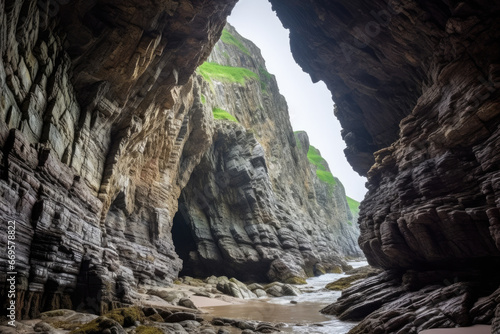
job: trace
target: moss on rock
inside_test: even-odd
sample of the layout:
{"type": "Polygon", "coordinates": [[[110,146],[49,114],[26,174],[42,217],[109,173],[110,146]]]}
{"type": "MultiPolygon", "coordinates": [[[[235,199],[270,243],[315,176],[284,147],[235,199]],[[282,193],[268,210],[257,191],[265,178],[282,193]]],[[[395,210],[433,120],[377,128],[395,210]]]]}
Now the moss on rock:
{"type": "Polygon", "coordinates": [[[72,322],[62,321],[54,321],[56,322],[51,322],[49,323],[52,327],[65,330],[70,330],[68,331],[74,330],[81,326],[81,324],[72,322]]]}
{"type": "Polygon", "coordinates": [[[355,274],[357,275],[353,275],[346,277],[340,278],[339,280],[332,282],[326,285],[325,288],[329,290],[343,290],[351,286],[353,282],[357,281],[358,280],[366,278],[367,276],[363,274],[355,274]]]}
{"type": "Polygon", "coordinates": [[[163,331],[160,329],[155,327],[149,326],[141,326],[143,325],[139,326],[135,329],[136,334],[163,334],[163,331]]]}
{"type": "Polygon", "coordinates": [[[304,278],[300,277],[291,277],[287,279],[286,279],[285,283],[290,284],[295,284],[300,285],[307,284],[306,280],[304,278]]]}
{"type": "Polygon", "coordinates": [[[64,316],[66,312],[65,311],[65,310],[60,309],[62,310],[57,310],[49,311],[45,312],[40,315],[42,319],[49,318],[53,317],[64,316]]]}
{"type": "Polygon", "coordinates": [[[98,334],[102,333],[105,329],[109,329],[113,327],[116,327],[120,329],[124,332],[122,326],[116,321],[112,319],[108,318],[104,316],[102,316],[90,322],[89,322],[70,332],[70,334],[98,334]]]}
{"type": "Polygon", "coordinates": [[[145,318],[144,314],[140,308],[136,307],[129,307],[127,308],[123,308],[115,309],[105,314],[105,316],[118,322],[121,326],[128,327],[133,326],[136,321],[142,322],[145,318]]]}
{"type": "Polygon", "coordinates": [[[147,319],[152,321],[159,322],[163,322],[163,320],[162,316],[159,316],[161,315],[157,313],[152,315],[151,315],[147,317],[147,319]]]}
{"type": "Polygon", "coordinates": [[[328,272],[331,273],[339,274],[343,273],[343,271],[341,267],[337,266],[338,267],[329,268],[328,272]]]}

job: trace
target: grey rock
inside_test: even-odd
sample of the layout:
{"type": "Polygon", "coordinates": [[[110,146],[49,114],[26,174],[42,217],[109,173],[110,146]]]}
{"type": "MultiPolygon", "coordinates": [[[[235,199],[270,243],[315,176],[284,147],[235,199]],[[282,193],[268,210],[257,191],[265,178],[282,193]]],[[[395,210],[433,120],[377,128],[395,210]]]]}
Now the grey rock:
{"type": "Polygon", "coordinates": [[[254,334],[255,332],[255,331],[248,329],[246,329],[242,331],[241,334],[254,334]]]}
{"type": "Polygon", "coordinates": [[[201,334],[216,334],[216,332],[214,330],[210,329],[204,329],[199,332],[201,334]]]}
{"type": "Polygon", "coordinates": [[[178,303],[179,306],[187,307],[188,308],[197,309],[197,308],[191,299],[187,298],[181,298],[178,303]]]}
{"type": "Polygon", "coordinates": [[[196,320],[196,316],[194,313],[182,312],[177,312],[172,314],[163,320],[165,320],[165,322],[176,323],[181,322],[187,320],[196,320]]]}
{"type": "Polygon", "coordinates": [[[36,323],[33,328],[35,332],[39,333],[52,334],[56,333],[56,330],[52,326],[47,323],[43,321],[39,321],[41,322],[36,323]]]}

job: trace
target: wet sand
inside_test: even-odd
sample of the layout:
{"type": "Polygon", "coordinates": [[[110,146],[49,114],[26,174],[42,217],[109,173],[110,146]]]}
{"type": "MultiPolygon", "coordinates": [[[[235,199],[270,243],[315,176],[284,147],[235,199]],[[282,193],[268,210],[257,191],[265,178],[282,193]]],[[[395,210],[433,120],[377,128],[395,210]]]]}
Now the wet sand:
{"type": "Polygon", "coordinates": [[[206,312],[211,316],[216,317],[224,317],[245,320],[256,320],[276,323],[301,324],[306,324],[323,322],[331,320],[333,317],[318,313],[322,306],[317,303],[304,302],[296,304],[280,304],[268,303],[265,298],[261,300],[249,300],[242,304],[219,306],[203,307],[202,310],[206,312]]]}

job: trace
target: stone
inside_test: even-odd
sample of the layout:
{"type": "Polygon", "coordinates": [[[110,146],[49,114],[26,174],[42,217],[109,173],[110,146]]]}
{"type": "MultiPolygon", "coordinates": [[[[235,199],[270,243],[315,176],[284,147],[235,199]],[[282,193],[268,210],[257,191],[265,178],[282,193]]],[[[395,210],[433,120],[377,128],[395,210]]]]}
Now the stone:
{"type": "Polygon", "coordinates": [[[187,298],[181,298],[178,303],[179,306],[181,306],[193,309],[197,309],[197,308],[191,299],[187,298]]]}
{"type": "Polygon", "coordinates": [[[108,331],[112,334],[125,334],[127,333],[120,324],[116,321],[103,316],[96,319],[88,323],[81,326],[77,329],[71,332],[77,334],[94,334],[103,333],[104,331],[108,331]]]}
{"type": "Polygon", "coordinates": [[[258,298],[264,298],[268,297],[268,296],[265,290],[261,289],[257,289],[253,290],[253,291],[258,298]]]}
{"type": "Polygon", "coordinates": [[[151,307],[144,307],[143,306],[142,311],[144,314],[144,315],[148,317],[155,314],[158,314],[157,310],[155,308],[151,307]]]}
{"type": "Polygon", "coordinates": [[[201,334],[216,334],[216,332],[214,330],[210,329],[204,329],[199,332],[201,334]]]}
{"type": "MultiPolygon", "coordinates": [[[[275,11],[289,31],[295,59],[314,81],[323,80],[332,93],[346,146],[345,154],[355,170],[367,177],[368,192],[357,218],[346,206],[345,191],[339,181],[334,188],[318,179],[305,154],[312,147],[305,133],[292,133],[286,105],[254,44],[242,42],[251,56],[223,42],[211,53],[236,0],[194,2],[164,1],[153,6],[133,0],[122,6],[76,0],[54,14],[34,0],[11,2],[0,15],[0,220],[16,220],[19,285],[17,319],[37,318],[43,311],[72,308],[100,314],[139,301],[138,291],[174,281],[179,273],[196,276],[225,275],[244,281],[298,280],[325,272],[347,270],[343,257],[361,255],[357,241],[370,264],[386,271],[344,290],[344,297],[326,311],[337,312],[343,318],[367,318],[350,332],[370,332],[378,325],[387,333],[406,333],[439,325],[446,327],[476,323],[497,323],[498,268],[500,255],[500,214],[498,210],[499,76],[499,4],[493,3],[406,1],[402,2],[270,0],[275,11]],[[193,73],[205,59],[224,65],[243,67],[255,73],[243,84],[222,82],[193,73]],[[214,107],[228,111],[239,123],[212,119],[214,107]],[[410,298],[418,302],[421,312],[406,304],[410,298]],[[224,51],[238,56],[226,59],[224,51]]],[[[5,223],[1,227],[0,247],[6,248],[5,223]]],[[[241,287],[235,282],[224,282],[235,291],[241,287]]],[[[241,38],[229,25],[226,31],[241,38]]]]}
{"type": "Polygon", "coordinates": [[[415,333],[426,328],[463,326],[471,324],[459,315],[482,308],[483,316],[475,318],[477,324],[488,324],[495,308],[492,304],[479,302],[480,297],[490,296],[498,287],[498,276],[488,268],[498,267],[500,256],[496,180],[498,176],[498,123],[498,60],[489,51],[498,48],[498,31],[490,23],[498,20],[498,5],[484,7],[478,12],[466,3],[443,3],[407,2],[403,3],[358,1],[311,2],[271,0],[273,7],[284,26],[290,29],[291,49],[295,59],[314,81],[323,80],[329,88],[336,106],[334,111],[342,126],[342,134],[347,146],[346,157],[355,170],[367,177],[368,192],[361,206],[359,221],[361,232],[359,243],[370,264],[390,272],[395,281],[384,289],[355,290],[357,286],[367,287],[372,282],[370,278],[343,291],[343,295],[352,297],[348,291],[364,291],[348,303],[342,298],[334,305],[357,318],[368,317],[348,333],[363,333],[378,331],[386,333],[415,333]],[[421,300],[419,312],[403,307],[399,309],[396,304],[404,305],[410,296],[421,300]],[[470,293],[446,294],[456,281],[468,286],[470,293]],[[426,292],[441,299],[436,303],[424,297],[426,292]],[[478,284],[486,288],[480,292],[475,288],[478,284]],[[471,304],[462,302],[470,296],[471,304]],[[446,281],[451,284],[442,290],[446,281]]]}
{"type": "Polygon", "coordinates": [[[62,308],[78,308],[102,314],[118,304],[136,302],[136,281],[143,285],[167,284],[177,277],[182,265],[169,238],[172,219],[177,209],[177,199],[186,181],[178,181],[181,152],[191,134],[198,145],[191,145],[182,168],[187,178],[210,142],[212,131],[210,114],[193,110],[192,82],[190,78],[201,59],[205,59],[221,32],[235,0],[213,1],[214,8],[204,14],[198,12],[206,3],[180,9],[171,1],[165,1],[153,10],[144,10],[142,4],[129,6],[117,16],[102,8],[77,0],[61,11],[58,5],[49,18],[48,9],[33,0],[15,3],[0,14],[0,52],[4,55],[0,68],[0,123],[11,129],[21,129],[20,133],[11,135],[7,142],[0,140],[1,174],[7,176],[0,181],[0,219],[7,221],[15,218],[19,235],[18,268],[19,277],[33,278],[20,286],[17,319],[36,318],[43,311],[62,308]],[[180,43],[182,51],[171,47],[175,41],[188,35],[193,30],[203,43],[197,45],[180,43]],[[112,21],[110,30],[90,31],[88,27],[102,27],[101,23],[112,21]],[[119,41],[124,34],[130,37],[126,43],[119,41]],[[147,143],[162,142],[162,146],[153,147],[147,143]],[[203,28],[206,21],[213,23],[203,28]]]}
{"type": "Polygon", "coordinates": [[[266,288],[265,292],[269,295],[276,297],[280,297],[284,296],[283,286],[275,284],[267,288],[266,288]]]}
{"type": "Polygon", "coordinates": [[[284,284],[282,287],[284,296],[298,296],[303,293],[301,293],[300,289],[292,285],[288,284],[284,284]]]}
{"type": "Polygon", "coordinates": [[[51,334],[55,334],[56,332],[55,328],[54,328],[50,325],[47,323],[43,321],[39,321],[41,322],[36,323],[34,327],[33,328],[35,332],[40,333],[51,334]]]}
{"type": "Polygon", "coordinates": [[[165,320],[165,322],[173,323],[176,323],[188,320],[196,320],[196,316],[194,313],[182,312],[177,312],[172,314],[163,320],[165,320]]]}
{"type": "MultiPolygon", "coordinates": [[[[213,107],[224,107],[222,97],[236,98],[240,87],[221,87],[221,95],[211,91],[210,83],[193,72],[209,56],[224,27],[226,18],[236,1],[228,0],[192,4],[164,1],[153,9],[136,1],[123,6],[99,5],[78,0],[49,14],[49,8],[34,0],[10,4],[0,20],[0,51],[3,55],[0,67],[0,173],[0,219],[7,221],[15,218],[19,235],[18,272],[25,280],[19,293],[18,319],[35,318],[43,311],[70,308],[103,314],[114,308],[140,302],[138,291],[147,291],[174,281],[183,268],[189,274],[190,260],[209,262],[218,275],[226,274],[241,279],[248,275],[266,282],[270,262],[285,251],[294,253],[295,262],[312,276],[314,264],[339,266],[344,253],[361,253],[356,244],[358,229],[340,228],[349,219],[342,187],[323,205],[312,199],[300,213],[290,209],[300,207],[287,202],[296,194],[293,204],[307,199],[306,191],[291,182],[297,177],[289,174],[285,183],[280,177],[286,164],[295,163],[295,175],[302,177],[309,192],[323,198],[328,189],[316,180],[303,151],[297,149],[284,102],[272,77],[261,71],[262,81],[250,80],[246,86],[249,104],[240,127],[217,125],[212,116],[213,107]],[[265,210],[244,218],[254,210],[242,207],[213,226],[230,265],[222,262],[212,240],[199,241],[200,252],[177,250],[175,243],[181,237],[171,229],[181,202],[191,210],[194,198],[183,202],[182,190],[187,194],[199,190],[195,174],[205,167],[207,176],[219,175],[209,162],[214,140],[219,134],[222,142],[239,136],[239,145],[223,147],[225,171],[234,173],[229,186],[234,189],[216,207],[220,211],[238,195],[240,204],[264,205],[265,210]],[[324,235],[322,227],[331,225],[331,242],[323,240],[315,250],[313,240],[324,235]],[[232,215],[238,216],[234,228],[226,230],[232,215]],[[346,240],[333,232],[341,229],[350,236],[346,240]],[[268,128],[272,122],[279,122],[284,128],[268,128]],[[286,157],[282,165],[270,161],[286,157]],[[201,94],[209,100],[205,106],[201,101],[201,94]],[[269,122],[261,122],[267,117],[274,118],[269,122]]],[[[246,41],[252,56],[239,60],[257,73],[264,62],[257,48],[246,41]]],[[[255,297],[252,292],[240,289],[244,298],[255,297]]],[[[173,303],[178,298],[158,293],[173,303]]],[[[198,284],[202,281],[191,280],[189,284],[198,284]]],[[[214,53],[211,60],[221,56],[214,53]]]]}

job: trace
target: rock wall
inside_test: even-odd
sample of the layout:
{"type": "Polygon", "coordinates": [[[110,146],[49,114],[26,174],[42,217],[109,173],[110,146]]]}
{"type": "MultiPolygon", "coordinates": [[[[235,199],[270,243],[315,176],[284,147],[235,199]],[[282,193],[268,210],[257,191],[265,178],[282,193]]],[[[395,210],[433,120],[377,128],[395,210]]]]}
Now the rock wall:
{"type": "Polygon", "coordinates": [[[495,303],[482,303],[479,297],[485,296],[498,302],[499,277],[489,269],[498,267],[500,258],[498,177],[499,173],[498,155],[500,114],[499,71],[499,4],[485,1],[452,2],[448,1],[313,1],[309,2],[270,0],[286,28],[290,28],[291,44],[295,59],[316,80],[325,80],[337,105],[335,112],[342,124],[344,139],[348,145],[346,155],[355,170],[368,176],[368,193],[362,203],[359,222],[361,230],[360,245],[371,264],[391,271],[393,280],[390,288],[384,289],[384,278],[379,278],[380,287],[370,289],[370,282],[365,287],[370,298],[359,298],[354,289],[345,293],[346,298],[333,308],[334,313],[354,318],[369,317],[352,333],[372,333],[376,328],[386,333],[417,333],[420,329],[493,322],[495,303]],[[438,301],[419,297],[411,291],[437,291],[438,301]],[[409,299],[431,311],[418,314],[423,310],[404,303],[409,299]],[[444,282],[462,282],[453,288],[459,292],[451,293],[444,282]],[[439,312],[450,315],[446,318],[436,316],[439,312]],[[348,311],[349,307],[360,312],[356,315],[348,311]],[[400,321],[386,321],[401,315],[400,321]]]}
{"type": "MultiPolygon", "coordinates": [[[[148,2],[126,1],[27,1],[0,1],[0,189],[0,248],[7,249],[7,221],[16,221],[16,265],[10,269],[6,252],[0,252],[0,281],[5,282],[7,272],[16,270],[17,319],[35,317],[43,310],[70,308],[100,313],[136,300],[136,292],[143,287],[170,284],[182,268],[182,262],[175,250],[171,232],[178,208],[178,200],[185,185],[203,181],[190,176],[206,166],[208,174],[216,170],[206,160],[227,163],[239,172],[250,163],[256,175],[255,187],[241,178],[234,194],[247,189],[263,208],[262,212],[244,211],[255,215],[254,228],[261,231],[268,258],[284,253],[282,243],[290,244],[295,253],[283,265],[275,262],[273,276],[266,275],[272,265],[262,256],[250,259],[262,268],[254,277],[287,279],[281,275],[288,270],[311,275],[313,270],[329,270],[341,266],[342,247],[350,255],[360,254],[353,237],[358,229],[346,225],[348,213],[342,188],[336,189],[338,217],[331,221],[331,232],[342,231],[314,246],[309,245],[319,233],[319,227],[287,233],[287,228],[298,226],[306,219],[310,225],[333,211],[320,212],[318,205],[313,207],[303,204],[302,210],[315,210],[303,218],[289,213],[290,207],[270,210],[270,205],[285,203],[288,199],[274,199],[279,194],[291,193],[289,175],[282,190],[276,191],[286,170],[277,159],[282,157],[277,149],[287,149],[305,170],[303,177],[313,173],[297,150],[282,97],[270,93],[277,90],[274,80],[266,79],[270,87],[266,97],[252,97],[268,107],[260,110],[258,122],[248,110],[244,128],[226,128],[213,120],[212,110],[201,102],[202,95],[215,102],[216,91],[192,73],[209,55],[225,24],[225,19],[237,0],[213,1],[164,1],[148,2]],[[289,220],[282,228],[282,240],[277,241],[279,232],[265,230],[284,217],[273,216],[279,211],[289,220]],[[230,141],[241,138],[240,148],[228,142],[228,151],[214,149],[212,142],[230,141]],[[296,234],[311,233],[304,242],[296,243],[296,234]],[[227,157],[225,153],[238,152],[242,147],[241,157],[227,157]],[[285,127],[268,123],[280,119],[285,127]],[[340,233],[349,236],[349,241],[341,241],[340,233]],[[255,131],[263,131],[261,135],[251,133],[252,122],[255,131]],[[273,139],[285,144],[274,146],[273,139]],[[278,133],[266,139],[273,130],[278,133]]],[[[299,202],[326,191],[317,181],[309,178],[308,195],[299,190],[294,194],[299,202]]],[[[220,221],[226,224],[235,212],[227,211],[220,221]]],[[[238,216],[237,229],[248,218],[238,216]]],[[[7,285],[1,284],[0,295],[6,295],[7,285]]],[[[2,313],[8,301],[2,299],[2,313]]],[[[250,195],[246,204],[253,203],[250,195]]]]}
{"type": "MultiPolygon", "coordinates": [[[[279,212],[296,224],[302,217],[286,216],[287,208],[279,208],[280,201],[294,203],[310,210],[309,197],[320,199],[314,179],[304,193],[292,189],[291,177],[272,160],[274,156],[300,161],[300,150],[292,150],[295,139],[289,130],[276,134],[275,141],[263,141],[272,124],[259,125],[257,107],[253,113],[234,113],[242,125],[241,131],[214,123],[200,97],[207,84],[190,79],[195,68],[207,58],[235,1],[94,1],[73,0],[69,3],[0,0],[0,130],[1,248],[7,243],[5,221],[16,220],[19,317],[36,316],[41,309],[77,307],[99,311],[133,299],[134,285],[168,282],[181,267],[168,233],[177,211],[177,200],[198,163],[231,167],[238,160],[247,170],[236,169],[235,198],[222,201],[250,206],[276,200],[279,212]],[[245,184],[246,171],[255,172],[255,189],[245,184]],[[217,159],[205,160],[204,152],[217,148],[217,159]],[[273,191],[252,196],[256,189],[273,191]],[[74,289],[92,294],[75,295],[74,289]],[[241,143],[231,146],[224,138],[241,143]]],[[[402,314],[411,292],[443,288],[449,280],[467,283],[467,289],[443,290],[444,306],[459,305],[468,318],[451,316],[453,322],[433,321],[432,311],[423,315],[427,318],[409,318],[411,333],[426,327],[477,322],[499,324],[495,311],[500,280],[487,269],[498,264],[500,242],[498,201],[499,89],[499,4],[487,1],[325,1],[270,0],[285,26],[291,29],[291,47],[297,61],[316,80],[324,80],[332,92],[347,145],[346,154],[354,169],[369,176],[369,192],[360,210],[360,244],[371,264],[387,269],[391,276],[384,298],[371,303],[371,308],[353,298],[348,304],[363,311],[357,314],[362,317],[379,308],[356,330],[370,333],[375,325],[391,334],[402,330],[402,323],[386,321],[399,306],[402,314]],[[480,275],[488,284],[474,285],[480,275]],[[456,294],[465,296],[457,305],[456,294]],[[393,296],[395,304],[386,305],[393,296]]],[[[321,251],[299,250],[294,259],[320,259],[321,251]]],[[[274,248],[272,234],[264,230],[258,235],[267,250],[274,248]]],[[[273,221],[273,215],[252,212],[252,218],[260,217],[264,226],[273,221]]],[[[5,282],[6,254],[1,253],[0,279],[5,282]]],[[[429,308],[434,301],[424,298],[421,304],[429,308]]],[[[314,211],[303,221],[315,221],[314,211]]],[[[239,227],[247,217],[236,217],[239,227]]],[[[366,290],[368,296],[382,289],[366,290]]],[[[244,253],[236,258],[253,259],[244,253]]],[[[226,231],[221,240],[230,240],[226,231]]],[[[386,282],[384,275],[375,280],[386,282]]]]}
{"type": "Polygon", "coordinates": [[[280,94],[274,77],[268,73],[259,50],[254,44],[240,36],[231,26],[227,24],[222,40],[217,43],[206,64],[200,67],[200,103],[209,110],[222,109],[235,116],[237,122],[217,119],[212,147],[206,152],[183,191],[180,200],[181,211],[176,223],[189,230],[190,249],[186,249],[180,240],[176,246],[183,248],[184,274],[200,276],[223,274],[245,280],[265,281],[270,280],[292,281],[327,271],[339,271],[346,264],[341,260],[346,256],[357,257],[362,256],[356,243],[359,232],[356,226],[349,223],[353,218],[346,201],[345,191],[339,180],[335,186],[322,182],[317,176],[307,157],[309,145],[307,134],[303,133],[296,138],[291,127],[286,102],[280,94]],[[230,73],[240,71],[242,67],[251,72],[244,72],[248,77],[241,83],[226,79],[230,73]],[[217,63],[215,71],[206,67],[217,63]]]}
{"type": "MultiPolygon", "coordinates": [[[[211,144],[213,121],[204,109],[193,107],[193,83],[190,78],[198,64],[206,58],[218,38],[235,1],[161,1],[157,2],[71,1],[66,3],[27,1],[0,1],[0,184],[0,247],[6,249],[8,220],[16,220],[17,318],[36,317],[41,310],[60,308],[76,308],[99,312],[132,301],[134,288],[141,284],[166,284],[176,277],[182,263],[175,252],[170,231],[180,192],[201,155],[211,144]],[[181,168],[179,158],[186,146],[190,148],[181,168]]],[[[5,282],[7,271],[7,252],[0,252],[0,281],[5,282]]],[[[1,295],[6,296],[6,286],[2,283],[1,295]]]]}

